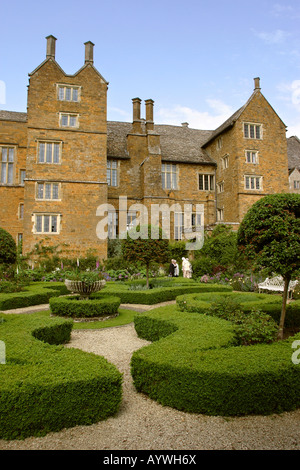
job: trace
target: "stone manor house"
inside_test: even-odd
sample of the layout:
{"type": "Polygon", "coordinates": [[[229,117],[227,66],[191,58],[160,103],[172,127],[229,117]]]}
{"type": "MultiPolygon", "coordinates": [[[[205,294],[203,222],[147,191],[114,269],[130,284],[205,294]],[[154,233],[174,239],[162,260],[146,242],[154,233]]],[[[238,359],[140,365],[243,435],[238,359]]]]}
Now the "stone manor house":
{"type": "Polygon", "coordinates": [[[68,75],[55,60],[56,38],[51,35],[46,38],[46,58],[29,76],[27,113],[0,110],[0,226],[10,232],[17,242],[22,241],[23,253],[30,252],[38,241],[46,240],[49,244],[64,246],[70,256],[84,256],[89,249],[94,249],[100,258],[105,258],[107,251],[107,237],[99,237],[99,223],[106,227],[105,232],[110,238],[118,237],[121,231],[138,223],[141,205],[151,212],[151,207],[169,207],[173,210],[159,212],[161,224],[166,217],[170,224],[170,238],[182,239],[185,226],[191,228],[200,223],[209,229],[222,222],[236,229],[250,206],[262,196],[273,193],[294,191],[300,193],[300,140],[296,137],[286,138],[286,126],[262,94],[259,77],[254,79],[254,90],[246,103],[215,131],[191,129],[186,122],[179,126],[154,124],[154,102],[151,98],[144,101],[146,117],[142,118],[141,99],[132,99],[132,122],[107,122],[107,95],[108,83],[94,66],[92,42],[85,42],[85,64],[73,75],[68,75]],[[187,216],[184,212],[185,203],[192,209],[187,216]],[[204,211],[199,214],[196,209],[200,204],[204,211]]]}

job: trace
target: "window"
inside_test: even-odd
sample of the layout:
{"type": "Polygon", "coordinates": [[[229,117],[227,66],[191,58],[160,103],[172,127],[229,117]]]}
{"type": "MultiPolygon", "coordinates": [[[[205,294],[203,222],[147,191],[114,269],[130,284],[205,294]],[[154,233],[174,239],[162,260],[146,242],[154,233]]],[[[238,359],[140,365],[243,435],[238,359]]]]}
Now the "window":
{"type": "Polygon", "coordinates": [[[111,239],[115,239],[117,238],[118,228],[118,213],[116,212],[108,212],[108,238],[111,239]]]}
{"type": "Polygon", "coordinates": [[[184,213],[175,212],[174,215],[174,239],[176,240],[180,240],[182,239],[184,223],[184,213]]]}
{"type": "Polygon", "coordinates": [[[256,151],[246,150],[246,163],[250,163],[257,164],[258,162],[258,152],[256,151]]]}
{"type": "Polygon", "coordinates": [[[129,211],[127,214],[127,230],[129,230],[137,225],[137,213],[134,211],[129,211]]]}
{"type": "Polygon", "coordinates": [[[37,199],[50,200],[58,200],[59,198],[59,184],[57,183],[37,183],[37,199]]]}
{"type": "Polygon", "coordinates": [[[229,156],[227,155],[225,155],[221,160],[222,169],[225,169],[229,167],[229,156]]]}
{"type": "Polygon", "coordinates": [[[70,86],[64,85],[58,85],[58,99],[64,101],[69,101],[78,102],[79,100],[79,87],[70,86]]]}
{"type": "Polygon", "coordinates": [[[19,206],[19,219],[21,219],[21,221],[24,217],[24,203],[20,203],[19,206]]]}
{"type": "Polygon", "coordinates": [[[260,124],[244,123],[244,136],[245,138],[254,139],[261,139],[262,137],[261,126],[260,124]]]}
{"type": "Polygon", "coordinates": [[[11,184],[13,183],[14,173],[14,169],[15,151],[14,147],[0,147],[1,157],[1,183],[4,184],[11,184]]]}
{"type": "Polygon", "coordinates": [[[115,160],[107,160],[107,182],[108,186],[112,186],[116,187],[118,178],[117,177],[117,161],[115,160]]]}
{"type": "Polygon", "coordinates": [[[39,142],[38,145],[38,162],[41,163],[52,163],[56,164],[60,163],[61,145],[61,143],[55,142],[39,142]]]}
{"type": "Polygon", "coordinates": [[[222,137],[219,137],[217,140],[217,148],[218,150],[222,148],[223,144],[223,140],[222,137]]]}
{"type": "Polygon", "coordinates": [[[217,210],[217,221],[220,222],[224,221],[224,209],[222,208],[218,209],[217,210]]]}
{"type": "Polygon", "coordinates": [[[162,164],[162,188],[165,189],[177,189],[177,168],[176,164],[162,164]]]}
{"type": "Polygon", "coordinates": [[[35,214],[35,232],[38,233],[59,233],[59,215],[57,214],[35,214]]]}
{"type": "Polygon", "coordinates": [[[26,171],[24,170],[20,170],[20,185],[24,185],[25,183],[26,171]]]}
{"type": "Polygon", "coordinates": [[[300,181],[294,180],[294,189],[300,189],[300,181]]]}
{"type": "Polygon", "coordinates": [[[73,128],[78,127],[78,114],[62,113],[60,115],[59,124],[60,122],[60,127],[71,127],[73,128]]]}
{"type": "Polygon", "coordinates": [[[217,187],[218,193],[220,193],[224,192],[224,181],[223,181],[219,183],[218,182],[217,187]]]}
{"type": "Polygon", "coordinates": [[[214,190],[214,175],[212,174],[199,174],[199,190],[212,191],[214,190]]]}
{"type": "Polygon", "coordinates": [[[262,177],[260,176],[245,176],[245,189],[256,190],[261,190],[262,188],[262,177]]]}

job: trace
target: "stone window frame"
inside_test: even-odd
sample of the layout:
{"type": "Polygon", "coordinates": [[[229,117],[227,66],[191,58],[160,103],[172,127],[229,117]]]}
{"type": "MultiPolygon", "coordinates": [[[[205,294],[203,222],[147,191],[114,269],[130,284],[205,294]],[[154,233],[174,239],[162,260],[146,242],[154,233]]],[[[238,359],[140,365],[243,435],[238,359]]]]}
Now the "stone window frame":
{"type": "Polygon", "coordinates": [[[215,174],[213,173],[198,173],[198,187],[199,191],[215,191],[215,174]],[[202,182],[200,185],[200,181],[202,180],[202,182]],[[206,177],[207,175],[207,179],[206,181],[206,177]]]}
{"type": "Polygon", "coordinates": [[[259,152],[256,150],[246,149],[245,152],[245,160],[246,164],[255,164],[255,165],[259,164],[259,152]],[[254,153],[255,157],[255,161],[248,161],[252,159],[254,153]],[[248,154],[252,154],[251,155],[250,159],[248,158],[248,154]]]}
{"type": "Polygon", "coordinates": [[[263,189],[263,177],[258,175],[250,175],[246,174],[248,175],[244,175],[244,186],[245,190],[250,191],[262,191],[263,189]],[[254,186],[256,187],[251,188],[252,182],[251,184],[252,179],[254,182],[254,186]],[[247,180],[249,177],[249,187],[247,187],[247,180]],[[258,182],[258,186],[257,184],[258,182]]]}
{"type": "Polygon", "coordinates": [[[52,164],[56,165],[61,164],[62,150],[62,141],[52,140],[46,139],[38,139],[37,142],[37,163],[42,165],[47,164],[52,164]],[[51,161],[47,161],[47,144],[51,144],[53,147],[51,151],[51,161]],[[58,145],[58,161],[54,161],[55,152],[54,151],[55,148],[54,145],[58,145]],[[41,152],[41,144],[45,146],[44,149],[43,156],[44,154],[44,160],[42,161],[40,160],[41,152]]]}
{"type": "Polygon", "coordinates": [[[79,113],[69,112],[59,112],[59,126],[60,128],[75,129],[79,128],[79,113]],[[63,125],[62,122],[64,116],[67,116],[68,120],[67,118],[68,122],[67,125],[63,125]],[[75,118],[75,125],[70,125],[70,120],[71,118],[75,118]]]}
{"type": "Polygon", "coordinates": [[[221,165],[223,170],[228,168],[229,166],[229,155],[227,154],[225,155],[221,158],[221,165]]]}
{"type": "Polygon", "coordinates": [[[217,185],[217,192],[219,193],[223,193],[224,191],[224,187],[225,183],[223,179],[222,181],[218,182],[217,185]]]}
{"type": "Polygon", "coordinates": [[[118,187],[119,185],[119,164],[118,160],[114,159],[107,159],[107,183],[109,187],[118,187]],[[115,181],[116,184],[112,184],[113,180],[115,181]],[[115,180],[113,177],[113,175],[115,175],[115,180]],[[115,167],[112,166],[114,163],[115,167]]]}
{"type": "Polygon", "coordinates": [[[45,212],[37,212],[33,214],[33,223],[34,221],[33,233],[44,235],[42,234],[52,235],[56,235],[60,234],[61,228],[61,214],[59,213],[45,212]],[[49,217],[49,226],[50,230],[45,230],[45,225],[46,217],[49,217]],[[37,230],[38,221],[37,217],[41,217],[41,230],[37,230]],[[55,217],[56,222],[54,225],[53,222],[53,217],[55,217]],[[54,227],[55,225],[56,231],[52,230],[53,225],[54,227]]]}
{"type": "Polygon", "coordinates": [[[25,169],[20,169],[19,172],[19,183],[22,187],[23,186],[25,185],[26,171],[25,169]]]}
{"type": "Polygon", "coordinates": [[[59,101],[72,102],[77,103],[81,101],[81,86],[62,83],[58,83],[56,84],[57,92],[57,100],[59,101]],[[71,90],[71,99],[66,99],[66,92],[67,88],[71,90]],[[77,99],[73,99],[73,90],[77,90],[77,99]],[[61,97],[62,95],[60,91],[60,90],[64,90],[63,94],[63,98],[61,97]]]}
{"type": "Polygon", "coordinates": [[[23,201],[19,203],[18,212],[18,216],[19,220],[23,220],[24,218],[24,203],[23,201]]]}
{"type": "Polygon", "coordinates": [[[221,208],[217,208],[217,222],[223,222],[224,220],[224,207],[219,207],[221,208]]]}
{"type": "Polygon", "coordinates": [[[16,175],[17,153],[17,146],[12,144],[0,144],[0,185],[5,186],[14,184],[16,179],[16,175]],[[3,177],[2,171],[4,163],[6,168],[5,172],[6,176],[5,181],[2,181],[3,177]],[[9,160],[9,150],[13,149],[13,160],[9,160]],[[3,156],[3,151],[4,147],[7,151],[6,161],[4,161],[3,156]],[[12,168],[11,177],[11,181],[8,181],[9,177],[9,166],[10,164],[12,168]]]}
{"type": "Polygon", "coordinates": [[[161,167],[161,175],[162,189],[167,190],[178,190],[179,186],[178,184],[179,182],[179,168],[177,164],[175,163],[162,162],[161,167]],[[168,181],[168,175],[170,175],[170,181],[168,181]],[[168,166],[170,167],[168,171],[168,166]],[[175,185],[174,182],[174,178],[175,180],[175,185]]]}
{"type": "Polygon", "coordinates": [[[300,180],[294,180],[293,184],[294,182],[294,189],[299,190],[300,188],[300,180]]]}
{"type": "Polygon", "coordinates": [[[184,212],[174,212],[174,240],[181,240],[183,239],[184,227],[184,212]]]}
{"type": "Polygon", "coordinates": [[[263,138],[263,127],[261,123],[244,121],[246,122],[243,122],[243,135],[245,139],[254,140],[262,140],[263,138]],[[252,134],[251,130],[251,126],[253,126],[253,136],[250,134],[252,134]],[[257,131],[259,128],[259,137],[257,131]],[[247,132],[246,130],[247,128],[247,132]]]}
{"type": "Polygon", "coordinates": [[[38,201],[61,201],[61,183],[53,181],[37,181],[36,184],[35,195],[35,199],[38,201]],[[46,189],[46,185],[50,185],[50,198],[46,197],[46,193],[47,193],[46,189]],[[57,196],[59,197],[55,198],[53,196],[53,189],[54,185],[57,186],[57,196]],[[43,192],[42,190],[43,196],[39,198],[40,190],[39,192],[40,187],[38,186],[43,185],[43,192]]]}

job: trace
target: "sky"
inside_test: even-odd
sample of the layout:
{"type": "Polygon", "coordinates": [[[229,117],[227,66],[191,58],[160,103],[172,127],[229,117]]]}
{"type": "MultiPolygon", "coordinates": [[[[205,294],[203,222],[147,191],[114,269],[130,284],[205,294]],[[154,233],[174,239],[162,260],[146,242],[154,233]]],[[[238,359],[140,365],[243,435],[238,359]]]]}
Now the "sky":
{"type": "MultiPolygon", "coordinates": [[[[254,89],[254,77],[260,77],[261,91],[287,127],[287,137],[297,135],[300,139],[300,0],[125,0],[54,0],[50,2],[14,0],[2,1],[0,39],[0,109],[26,112],[28,76],[46,57],[46,36],[53,34],[56,38],[56,60],[67,75],[76,73],[84,63],[84,43],[91,40],[94,44],[94,66],[108,82],[108,107],[107,118],[111,121],[132,121],[132,99],[138,97],[143,101],[149,99],[154,100],[154,121],[158,124],[180,125],[187,121],[191,128],[214,130],[249,99],[254,89]]],[[[140,110],[144,118],[144,104],[140,110]]]]}

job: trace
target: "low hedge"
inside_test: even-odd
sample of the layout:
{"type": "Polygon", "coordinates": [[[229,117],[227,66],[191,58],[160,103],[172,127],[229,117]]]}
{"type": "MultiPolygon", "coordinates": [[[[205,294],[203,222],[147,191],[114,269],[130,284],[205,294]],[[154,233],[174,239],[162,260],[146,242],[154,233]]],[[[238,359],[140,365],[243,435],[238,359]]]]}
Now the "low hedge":
{"type": "Polygon", "coordinates": [[[121,303],[154,305],[155,304],[167,301],[175,300],[178,295],[189,293],[197,293],[201,292],[205,293],[210,292],[231,292],[233,287],[217,284],[201,284],[193,283],[185,285],[170,287],[153,288],[146,290],[130,290],[129,288],[130,284],[124,284],[113,285],[107,286],[98,293],[92,294],[90,298],[101,298],[110,295],[120,297],[121,303]]]}
{"type": "MultiPolygon", "coordinates": [[[[181,295],[176,298],[176,302],[179,309],[183,311],[202,313],[205,313],[212,302],[219,301],[225,296],[230,295],[230,297],[238,302],[245,313],[249,312],[253,309],[258,309],[269,315],[278,323],[280,319],[282,304],[282,297],[277,294],[240,293],[233,292],[231,293],[215,293],[209,294],[205,293],[201,294],[181,295]]],[[[287,304],[286,312],[285,327],[290,328],[300,328],[300,299],[287,304]]]]}
{"type": "Polygon", "coordinates": [[[146,394],[163,405],[189,412],[211,415],[238,416],[253,414],[266,414],[292,410],[300,407],[300,365],[293,364],[292,359],[293,352],[292,341],[300,339],[300,333],[288,340],[267,344],[248,346],[236,346],[233,324],[223,319],[190,312],[179,311],[176,306],[160,307],[146,314],[138,314],[135,319],[136,330],[139,336],[154,343],[134,352],[131,362],[131,371],[135,386],[138,391],[146,394]]]}
{"type": "Polygon", "coordinates": [[[53,315],[64,316],[76,318],[82,317],[80,318],[102,317],[117,314],[121,302],[119,298],[112,296],[83,300],[79,300],[80,295],[69,297],[54,297],[49,299],[50,309],[53,315]]]}
{"type": "Polygon", "coordinates": [[[66,287],[63,283],[58,282],[44,283],[34,283],[29,286],[26,286],[23,291],[12,293],[0,293],[0,310],[7,310],[26,307],[36,305],[44,304],[48,303],[50,298],[53,297],[66,294],[70,294],[66,287]]]}
{"type": "Polygon", "coordinates": [[[5,342],[6,356],[6,363],[0,365],[0,439],[22,439],[29,436],[38,436],[77,425],[86,425],[100,421],[116,413],[121,401],[122,374],[115,367],[102,357],[75,349],[65,348],[60,344],[69,340],[73,322],[62,318],[46,318],[40,314],[32,315],[2,315],[0,325],[0,339],[5,342]]]}

